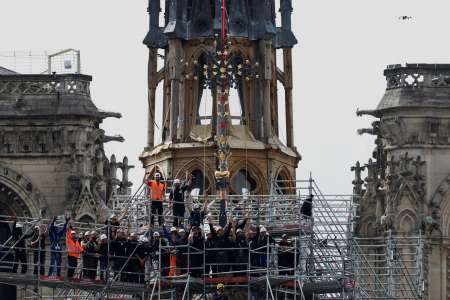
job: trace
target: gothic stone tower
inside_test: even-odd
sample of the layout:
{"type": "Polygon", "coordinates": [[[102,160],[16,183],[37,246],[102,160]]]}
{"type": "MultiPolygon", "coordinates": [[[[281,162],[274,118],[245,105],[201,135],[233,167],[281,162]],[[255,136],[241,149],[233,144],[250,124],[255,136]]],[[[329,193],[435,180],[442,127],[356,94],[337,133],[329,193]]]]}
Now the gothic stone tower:
{"type": "Polygon", "coordinates": [[[357,173],[355,183],[355,192],[360,199],[359,216],[356,232],[359,236],[367,237],[382,236],[388,229],[395,234],[408,237],[422,233],[426,240],[423,264],[425,283],[425,298],[430,299],[447,299],[450,295],[450,283],[447,276],[448,272],[450,250],[448,242],[450,226],[450,73],[450,65],[409,64],[405,66],[397,65],[389,66],[384,72],[387,82],[387,88],[385,94],[377,108],[371,111],[359,111],[358,115],[372,115],[377,119],[370,129],[362,129],[359,133],[369,133],[376,136],[376,147],[373,157],[366,166],[365,190],[360,176],[361,166],[353,168],[357,173]]]}
{"type": "MultiPolygon", "coordinates": [[[[48,217],[69,212],[75,219],[88,222],[100,221],[107,211],[106,206],[111,193],[115,192],[120,182],[115,177],[115,170],[119,167],[125,167],[127,172],[129,168],[126,158],[123,163],[117,163],[114,156],[110,162],[104,153],[104,143],[111,141],[124,141],[121,136],[109,136],[99,127],[103,119],[110,117],[120,117],[120,114],[99,111],[92,101],[90,95],[90,85],[92,78],[86,75],[77,74],[55,75],[35,75],[9,74],[0,76],[0,214],[27,217],[48,217]]],[[[131,185],[127,182],[122,184],[118,193],[131,185]]]]}
{"type": "MultiPolygon", "coordinates": [[[[147,172],[160,171],[165,178],[184,178],[186,173],[193,173],[202,178],[201,189],[208,194],[215,194],[214,175],[217,164],[215,139],[217,126],[216,120],[218,96],[216,92],[204,88],[205,77],[191,75],[196,65],[204,62],[209,54],[215,52],[216,38],[221,31],[221,0],[190,0],[186,1],[166,0],[164,8],[165,23],[160,27],[160,0],[149,0],[150,28],[144,42],[149,47],[148,81],[149,92],[148,143],[140,158],[147,172]],[[161,140],[155,140],[155,107],[157,100],[162,107],[162,117],[161,140]],[[162,88],[162,101],[156,98],[158,86],[162,88]],[[158,57],[163,57],[162,67],[158,70],[158,57]]],[[[295,178],[295,172],[300,156],[294,147],[292,101],[292,48],[297,42],[291,30],[292,0],[281,0],[280,7],[282,26],[277,28],[275,22],[275,0],[226,0],[228,32],[232,54],[243,62],[253,62],[257,67],[258,76],[237,82],[234,99],[232,90],[230,98],[231,114],[234,106],[240,106],[240,112],[231,116],[232,124],[230,130],[229,144],[231,149],[229,165],[232,194],[241,194],[241,188],[246,184],[252,194],[265,194],[269,192],[271,179],[291,180],[295,178]],[[285,116],[278,116],[278,94],[279,82],[284,88],[285,116]],[[286,144],[281,142],[279,136],[279,119],[286,119],[286,144]],[[283,70],[277,67],[277,52],[280,48],[283,53],[283,70]]]]}

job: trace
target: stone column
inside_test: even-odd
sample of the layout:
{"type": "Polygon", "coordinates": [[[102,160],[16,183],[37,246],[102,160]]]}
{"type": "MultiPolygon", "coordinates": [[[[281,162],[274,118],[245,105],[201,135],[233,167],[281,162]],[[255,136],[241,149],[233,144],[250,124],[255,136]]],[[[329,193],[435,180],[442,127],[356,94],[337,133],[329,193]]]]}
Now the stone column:
{"type": "Polygon", "coordinates": [[[293,106],[292,91],[293,87],[292,60],[292,48],[287,48],[283,49],[284,63],[284,73],[285,77],[284,80],[285,98],[286,130],[287,146],[291,148],[294,147],[294,142],[293,119],[293,106]]]}
{"type": "Polygon", "coordinates": [[[149,48],[148,73],[148,128],[147,141],[147,145],[150,150],[154,147],[155,110],[156,94],[156,90],[158,82],[157,75],[157,49],[153,48],[149,48]]]}
{"type": "Polygon", "coordinates": [[[261,57],[263,61],[262,66],[262,81],[263,99],[262,103],[264,107],[263,108],[263,119],[264,137],[267,142],[272,135],[271,112],[271,96],[270,92],[272,75],[271,58],[271,47],[272,43],[271,40],[261,40],[259,43],[261,57]]]}
{"type": "Polygon", "coordinates": [[[169,76],[171,89],[170,112],[170,140],[174,142],[177,138],[177,132],[178,126],[180,98],[181,82],[181,54],[182,48],[181,41],[177,39],[170,39],[169,42],[169,54],[170,58],[169,63],[169,76]]]}

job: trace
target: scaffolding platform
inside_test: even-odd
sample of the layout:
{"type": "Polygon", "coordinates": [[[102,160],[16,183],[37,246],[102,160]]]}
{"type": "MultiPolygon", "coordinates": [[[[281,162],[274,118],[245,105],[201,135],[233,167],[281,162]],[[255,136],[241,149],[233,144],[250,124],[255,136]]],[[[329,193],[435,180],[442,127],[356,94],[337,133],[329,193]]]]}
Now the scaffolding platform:
{"type": "MultiPolygon", "coordinates": [[[[397,237],[390,234],[370,240],[362,240],[353,236],[353,223],[355,207],[352,196],[332,195],[323,195],[314,181],[310,179],[289,184],[290,194],[284,193],[283,189],[275,189],[271,195],[230,196],[226,211],[228,218],[248,218],[248,222],[257,226],[265,226],[276,241],[263,247],[264,251],[248,247],[248,260],[240,274],[231,271],[191,276],[190,266],[185,275],[168,277],[162,275],[168,268],[155,265],[155,261],[161,261],[161,256],[152,258],[151,273],[146,274],[146,284],[123,282],[118,279],[117,275],[108,277],[107,281],[59,278],[0,272],[0,282],[33,290],[43,287],[53,289],[56,293],[55,299],[73,299],[74,294],[84,294],[80,299],[94,299],[108,295],[112,299],[131,299],[137,294],[147,295],[146,299],[206,300],[219,282],[225,284],[231,292],[242,293],[239,299],[277,299],[278,295],[283,299],[423,299],[421,288],[423,281],[421,265],[422,237],[412,238],[397,237]],[[281,267],[278,262],[279,254],[288,251],[293,255],[292,270],[281,267]],[[314,199],[312,217],[301,215],[301,207],[312,194],[314,199]],[[267,263],[264,267],[253,264],[252,255],[266,255],[267,263]],[[288,234],[292,243],[288,248],[278,245],[281,234],[288,234]]],[[[145,189],[141,188],[132,197],[117,197],[111,210],[127,219],[132,231],[161,231],[158,227],[145,227],[149,218],[146,207],[145,189]]],[[[197,196],[187,198],[187,205],[208,203],[208,210],[214,222],[218,222],[219,206],[216,196],[197,196]]],[[[216,248],[200,250],[187,246],[163,246],[159,245],[158,255],[183,247],[188,247],[187,253],[202,255],[204,263],[208,251],[229,250],[216,248]]],[[[86,224],[74,222],[76,232],[91,230],[110,232],[106,224],[86,224]]],[[[25,229],[46,220],[21,218],[25,229]]],[[[170,210],[166,210],[165,221],[171,222],[170,210]]],[[[63,258],[62,275],[68,270],[63,258]]],[[[67,257],[67,252],[61,250],[62,258],[67,257]]],[[[28,270],[32,270],[36,265],[29,263],[28,270]]],[[[120,273],[126,273],[125,262],[120,273]]],[[[97,279],[100,269],[95,269],[97,279]]],[[[107,274],[113,274],[111,269],[107,274]]]]}

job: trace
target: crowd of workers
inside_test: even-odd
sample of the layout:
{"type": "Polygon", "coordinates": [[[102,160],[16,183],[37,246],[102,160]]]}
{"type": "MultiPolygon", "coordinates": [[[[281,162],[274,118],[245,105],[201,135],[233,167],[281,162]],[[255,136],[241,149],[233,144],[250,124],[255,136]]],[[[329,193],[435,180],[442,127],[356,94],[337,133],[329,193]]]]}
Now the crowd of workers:
{"type": "Polygon", "coordinates": [[[194,204],[191,211],[185,204],[185,196],[189,191],[192,178],[188,178],[184,183],[176,179],[168,200],[169,206],[173,211],[173,226],[166,226],[163,209],[166,196],[166,186],[161,180],[161,176],[156,174],[154,180],[145,179],[148,189],[149,209],[151,217],[149,224],[142,224],[138,230],[132,232],[130,226],[123,218],[112,214],[102,229],[97,231],[77,232],[67,216],[64,224],[56,225],[57,218],[53,218],[46,227],[35,225],[31,232],[23,232],[20,224],[13,217],[12,237],[9,243],[14,254],[12,271],[17,272],[20,264],[22,273],[27,273],[27,248],[33,251],[33,274],[45,275],[46,258],[50,260],[47,276],[61,276],[62,255],[67,255],[67,277],[106,281],[109,269],[114,275],[114,279],[126,282],[145,283],[150,279],[152,273],[165,277],[179,276],[189,274],[193,277],[203,277],[246,276],[251,268],[254,276],[263,269],[268,268],[274,254],[273,248],[277,248],[276,252],[280,276],[293,274],[296,253],[294,245],[285,234],[277,243],[265,227],[252,224],[247,217],[230,219],[224,227],[213,224],[213,219],[208,213],[207,201],[202,206],[194,204]],[[158,226],[154,225],[154,215],[158,217],[158,226]],[[64,235],[66,250],[61,250],[64,235]],[[185,219],[185,210],[189,210],[189,217],[185,219]]]}

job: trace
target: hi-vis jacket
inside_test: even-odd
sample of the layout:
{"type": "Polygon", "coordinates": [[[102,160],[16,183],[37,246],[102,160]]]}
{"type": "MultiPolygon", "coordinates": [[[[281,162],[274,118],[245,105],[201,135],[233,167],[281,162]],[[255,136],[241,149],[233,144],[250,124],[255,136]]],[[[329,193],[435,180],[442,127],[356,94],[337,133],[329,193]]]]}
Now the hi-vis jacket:
{"type": "Polygon", "coordinates": [[[72,236],[72,230],[68,229],[66,233],[66,243],[68,250],[68,256],[70,256],[78,259],[83,251],[83,249],[79,242],[77,241],[73,241],[72,236]]]}
{"type": "Polygon", "coordinates": [[[165,184],[160,182],[160,183],[157,182],[153,180],[149,181],[147,181],[148,191],[148,198],[153,201],[162,201],[164,200],[165,190],[165,184]]]}

